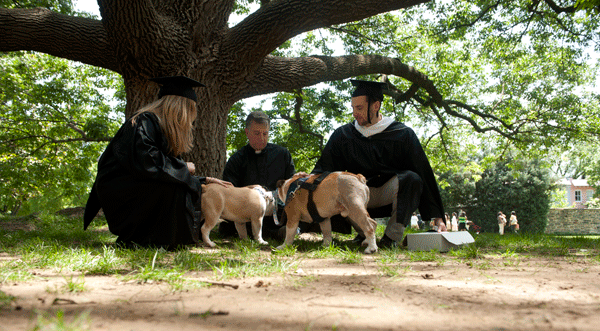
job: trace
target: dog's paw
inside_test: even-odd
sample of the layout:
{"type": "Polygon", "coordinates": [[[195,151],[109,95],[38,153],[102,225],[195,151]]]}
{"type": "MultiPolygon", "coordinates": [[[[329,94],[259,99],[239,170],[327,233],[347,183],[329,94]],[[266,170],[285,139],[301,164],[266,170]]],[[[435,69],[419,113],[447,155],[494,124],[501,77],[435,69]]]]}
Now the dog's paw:
{"type": "Polygon", "coordinates": [[[215,248],[216,246],[216,244],[214,242],[210,241],[206,242],[204,242],[205,246],[209,247],[210,248],[215,248]]]}
{"type": "Polygon", "coordinates": [[[376,246],[374,247],[370,247],[372,248],[367,247],[364,252],[364,254],[372,254],[377,252],[378,248],[376,246]]]}
{"type": "Polygon", "coordinates": [[[286,248],[286,245],[284,244],[281,245],[276,247],[275,250],[282,250],[286,248]]]}
{"type": "Polygon", "coordinates": [[[334,246],[333,242],[332,241],[330,242],[323,241],[321,246],[325,248],[332,246],[334,246]]]}
{"type": "Polygon", "coordinates": [[[266,245],[270,244],[266,241],[262,239],[256,241],[258,242],[258,243],[262,245],[266,245]]]}
{"type": "Polygon", "coordinates": [[[330,237],[324,237],[322,241],[322,246],[324,247],[328,247],[333,244],[333,239],[330,237]]]}

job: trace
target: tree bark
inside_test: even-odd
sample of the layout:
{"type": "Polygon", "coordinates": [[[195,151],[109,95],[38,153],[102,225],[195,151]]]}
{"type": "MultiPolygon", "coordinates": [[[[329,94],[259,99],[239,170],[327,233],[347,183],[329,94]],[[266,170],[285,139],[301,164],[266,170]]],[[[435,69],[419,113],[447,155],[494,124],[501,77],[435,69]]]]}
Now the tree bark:
{"type": "Polygon", "coordinates": [[[90,19],[59,14],[44,8],[26,9],[10,9],[0,8],[0,51],[4,52],[28,50],[45,53],[55,56],[81,62],[87,64],[104,68],[118,72],[118,67],[112,46],[108,42],[106,32],[101,21],[90,19]]]}

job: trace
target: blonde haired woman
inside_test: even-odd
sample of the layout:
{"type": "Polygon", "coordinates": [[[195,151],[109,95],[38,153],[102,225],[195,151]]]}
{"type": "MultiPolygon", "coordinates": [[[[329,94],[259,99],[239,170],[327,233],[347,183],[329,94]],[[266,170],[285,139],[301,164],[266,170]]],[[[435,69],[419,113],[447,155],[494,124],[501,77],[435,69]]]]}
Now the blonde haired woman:
{"type": "Polygon", "coordinates": [[[201,184],[213,182],[228,186],[232,184],[215,178],[193,176],[195,169],[194,165],[179,158],[182,153],[190,151],[193,144],[193,123],[197,116],[196,107],[197,98],[193,88],[203,86],[201,83],[183,76],[159,78],[152,80],[162,85],[159,92],[159,99],[137,111],[133,116],[124,123],[109,144],[99,160],[97,176],[88,200],[84,217],[84,229],[88,226],[101,207],[103,209],[110,231],[118,236],[117,243],[126,247],[145,246],[163,247],[170,249],[198,242],[200,225],[199,207],[201,184]]]}

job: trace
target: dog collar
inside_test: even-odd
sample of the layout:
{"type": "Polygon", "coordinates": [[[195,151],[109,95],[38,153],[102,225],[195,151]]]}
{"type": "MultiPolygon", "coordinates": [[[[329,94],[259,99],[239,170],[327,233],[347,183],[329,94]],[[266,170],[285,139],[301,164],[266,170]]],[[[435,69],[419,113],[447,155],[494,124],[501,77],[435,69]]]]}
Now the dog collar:
{"type": "Polygon", "coordinates": [[[254,187],[254,189],[260,193],[260,194],[267,202],[271,200],[265,193],[267,191],[262,187],[254,187]]]}
{"type": "Polygon", "coordinates": [[[281,207],[285,206],[285,203],[279,198],[278,193],[278,189],[274,189],[276,190],[272,191],[272,194],[277,207],[281,207]]]}

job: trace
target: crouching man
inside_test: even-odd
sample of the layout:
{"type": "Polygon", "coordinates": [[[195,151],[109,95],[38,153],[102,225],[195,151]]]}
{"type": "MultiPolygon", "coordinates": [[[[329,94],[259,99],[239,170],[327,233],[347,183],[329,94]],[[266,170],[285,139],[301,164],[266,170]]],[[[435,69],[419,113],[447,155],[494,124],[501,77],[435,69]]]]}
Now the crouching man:
{"type": "MultiPolygon", "coordinates": [[[[411,128],[388,117],[383,117],[380,112],[383,99],[383,88],[386,83],[352,80],[352,83],[356,88],[352,95],[352,105],[355,121],[342,126],[334,130],[312,172],[317,173],[339,171],[345,171],[365,175],[370,191],[368,209],[390,206],[391,214],[384,235],[377,246],[381,247],[392,247],[402,241],[405,227],[409,226],[412,213],[418,209],[424,220],[434,219],[439,231],[447,231],[443,222],[444,210],[436,179],[427,157],[415,133],[411,128]]],[[[365,239],[359,228],[354,227],[359,233],[355,241],[360,243],[365,239]]]]}

